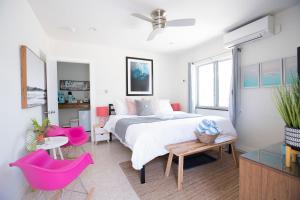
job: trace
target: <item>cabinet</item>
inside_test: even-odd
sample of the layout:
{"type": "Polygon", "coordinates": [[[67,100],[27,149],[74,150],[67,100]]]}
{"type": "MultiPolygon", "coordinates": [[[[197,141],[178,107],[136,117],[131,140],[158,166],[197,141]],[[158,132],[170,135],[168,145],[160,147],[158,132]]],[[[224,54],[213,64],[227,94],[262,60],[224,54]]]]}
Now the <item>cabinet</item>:
{"type": "Polygon", "coordinates": [[[286,168],[285,163],[284,154],[281,153],[280,147],[274,147],[274,146],[266,151],[260,150],[254,152],[250,152],[240,156],[240,167],[239,171],[240,175],[240,187],[239,194],[240,200],[296,200],[300,199],[300,180],[299,175],[300,163],[293,163],[290,168],[286,168]]]}
{"type": "Polygon", "coordinates": [[[94,125],[94,144],[96,144],[100,141],[105,141],[109,142],[110,138],[109,132],[108,132],[102,127],[98,125],[94,125]]]}

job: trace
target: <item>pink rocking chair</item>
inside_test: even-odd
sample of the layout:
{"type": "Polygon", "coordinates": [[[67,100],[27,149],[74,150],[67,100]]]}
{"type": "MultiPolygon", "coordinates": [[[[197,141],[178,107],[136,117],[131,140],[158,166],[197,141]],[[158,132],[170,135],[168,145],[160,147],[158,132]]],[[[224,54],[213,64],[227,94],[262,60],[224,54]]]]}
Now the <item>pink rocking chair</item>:
{"type": "Polygon", "coordinates": [[[64,136],[68,137],[68,143],[63,146],[64,147],[73,146],[77,147],[81,147],[81,149],[84,153],[85,152],[81,145],[85,144],[88,140],[89,136],[84,130],[84,128],[80,126],[76,127],[68,128],[62,128],[57,126],[53,126],[47,130],[47,136],[51,137],[60,136],[64,136]]]}
{"type": "MultiPolygon", "coordinates": [[[[10,168],[14,166],[19,167],[22,171],[26,179],[30,186],[34,189],[41,190],[39,197],[41,197],[43,191],[50,191],[61,190],[61,200],[63,197],[64,188],[72,182],[78,177],[81,185],[84,189],[84,193],[88,196],[86,199],[90,199],[94,189],[93,187],[89,192],[83,184],[79,176],[82,172],[88,165],[93,164],[93,159],[89,153],[85,153],[81,155],[81,156],[74,160],[55,160],[51,158],[45,150],[38,150],[21,158],[15,162],[9,164],[10,168]]],[[[78,191],[72,191],[75,192],[80,192],[78,191]]]]}

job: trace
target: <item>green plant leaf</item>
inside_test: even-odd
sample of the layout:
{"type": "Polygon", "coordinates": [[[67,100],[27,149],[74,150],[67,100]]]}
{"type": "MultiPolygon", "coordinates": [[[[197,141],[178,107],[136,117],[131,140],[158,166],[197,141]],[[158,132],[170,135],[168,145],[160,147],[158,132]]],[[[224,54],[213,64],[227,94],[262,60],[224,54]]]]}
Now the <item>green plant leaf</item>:
{"type": "Polygon", "coordinates": [[[282,118],[286,124],[288,126],[294,128],[300,128],[300,81],[299,79],[292,82],[294,83],[289,87],[285,86],[277,88],[277,90],[275,96],[275,101],[277,109],[282,118]]]}

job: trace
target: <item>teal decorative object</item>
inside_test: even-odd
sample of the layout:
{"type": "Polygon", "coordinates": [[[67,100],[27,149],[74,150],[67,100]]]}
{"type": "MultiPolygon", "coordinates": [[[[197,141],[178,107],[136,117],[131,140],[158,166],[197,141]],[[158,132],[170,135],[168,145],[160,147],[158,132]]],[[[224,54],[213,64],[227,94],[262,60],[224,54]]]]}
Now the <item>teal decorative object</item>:
{"type": "Polygon", "coordinates": [[[63,92],[61,91],[59,91],[58,94],[58,103],[65,103],[65,97],[63,92]]]}
{"type": "Polygon", "coordinates": [[[220,133],[221,132],[219,128],[217,126],[215,122],[216,121],[211,120],[203,119],[199,124],[197,128],[195,129],[200,133],[205,133],[211,135],[215,135],[220,133]]]}

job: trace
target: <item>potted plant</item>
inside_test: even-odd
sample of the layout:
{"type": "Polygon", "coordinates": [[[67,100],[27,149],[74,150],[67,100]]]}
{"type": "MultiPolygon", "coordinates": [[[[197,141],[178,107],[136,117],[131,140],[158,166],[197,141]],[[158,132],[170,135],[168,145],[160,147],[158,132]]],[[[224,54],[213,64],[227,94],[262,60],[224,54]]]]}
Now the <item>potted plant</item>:
{"type": "Polygon", "coordinates": [[[276,100],[277,108],[280,114],[286,125],[285,128],[285,143],[291,147],[291,148],[299,151],[300,149],[300,79],[296,79],[298,80],[293,81],[293,84],[289,87],[285,86],[277,89],[277,94],[275,98],[276,100]]]}
{"type": "Polygon", "coordinates": [[[37,121],[36,119],[32,119],[33,131],[34,132],[36,137],[37,143],[42,144],[44,143],[45,139],[44,140],[45,136],[45,133],[47,129],[50,125],[50,122],[48,118],[45,118],[42,122],[41,126],[37,121]]]}

